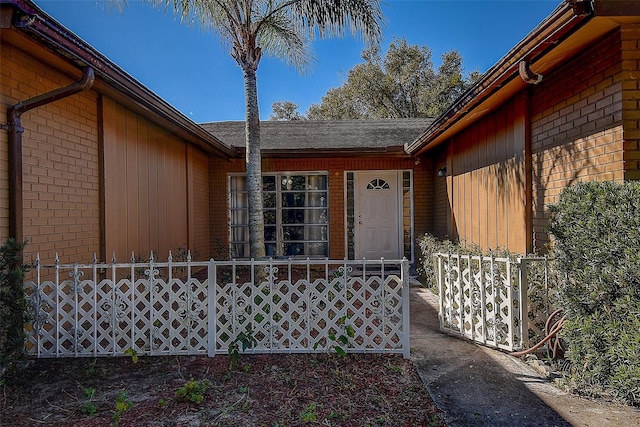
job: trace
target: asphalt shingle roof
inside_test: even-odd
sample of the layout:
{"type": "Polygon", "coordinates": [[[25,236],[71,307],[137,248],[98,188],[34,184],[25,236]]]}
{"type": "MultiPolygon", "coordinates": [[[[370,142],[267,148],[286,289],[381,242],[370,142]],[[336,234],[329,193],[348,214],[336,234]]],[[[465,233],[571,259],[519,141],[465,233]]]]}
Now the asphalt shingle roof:
{"type": "MultiPolygon", "coordinates": [[[[342,120],[320,121],[309,120],[287,121],[261,121],[261,148],[267,150],[338,150],[377,149],[393,147],[401,147],[406,143],[411,143],[429,126],[433,119],[384,119],[380,120],[342,120]]],[[[201,126],[217,138],[230,146],[239,148],[245,146],[245,121],[235,121],[233,122],[220,122],[202,123],[201,126]]]]}

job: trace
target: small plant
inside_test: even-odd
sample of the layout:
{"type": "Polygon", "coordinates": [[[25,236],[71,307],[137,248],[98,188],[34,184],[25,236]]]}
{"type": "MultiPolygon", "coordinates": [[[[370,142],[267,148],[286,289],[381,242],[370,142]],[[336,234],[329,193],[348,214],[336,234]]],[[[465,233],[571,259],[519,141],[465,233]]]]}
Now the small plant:
{"type": "Polygon", "coordinates": [[[194,403],[199,404],[203,401],[205,392],[208,387],[209,383],[208,381],[199,381],[189,378],[191,379],[176,391],[176,397],[181,401],[194,403]]]}
{"type": "Polygon", "coordinates": [[[403,370],[402,366],[395,365],[389,362],[385,365],[386,368],[396,374],[402,374],[403,370]]]}
{"type": "Polygon", "coordinates": [[[89,417],[94,415],[97,411],[97,407],[92,401],[94,397],[96,392],[95,388],[86,388],[83,393],[83,399],[86,401],[82,405],[80,410],[82,414],[89,417]]]}
{"type": "MultiPolygon", "coordinates": [[[[346,315],[341,316],[336,323],[338,327],[344,328],[344,333],[337,335],[335,333],[331,333],[328,335],[328,339],[334,342],[329,348],[329,349],[333,348],[336,353],[342,357],[346,357],[347,353],[346,348],[349,344],[350,340],[354,338],[355,334],[355,331],[352,325],[348,324],[346,320],[350,318],[350,316],[346,315]]],[[[319,342],[314,343],[314,350],[318,348],[319,342]]]]}
{"type": "Polygon", "coordinates": [[[316,411],[317,404],[314,402],[310,402],[300,414],[300,420],[304,422],[317,422],[318,417],[316,411]]]}
{"type": "Polygon", "coordinates": [[[97,406],[92,402],[86,402],[82,404],[81,410],[82,414],[88,417],[90,417],[94,415],[97,411],[97,406]]]}
{"type": "Polygon", "coordinates": [[[229,344],[228,353],[230,357],[230,362],[229,369],[230,371],[239,364],[239,359],[240,353],[245,351],[249,348],[253,348],[257,343],[257,341],[253,335],[253,332],[249,329],[245,332],[240,332],[234,340],[229,344]]]}
{"type": "Polygon", "coordinates": [[[125,356],[126,355],[128,355],[130,356],[132,361],[134,364],[138,363],[139,358],[138,354],[136,350],[132,348],[129,348],[124,351],[125,356]]]}
{"type": "Polygon", "coordinates": [[[126,391],[122,390],[118,396],[116,400],[116,405],[114,413],[112,418],[116,426],[118,426],[121,418],[123,414],[130,410],[133,404],[128,398],[126,391]]]}

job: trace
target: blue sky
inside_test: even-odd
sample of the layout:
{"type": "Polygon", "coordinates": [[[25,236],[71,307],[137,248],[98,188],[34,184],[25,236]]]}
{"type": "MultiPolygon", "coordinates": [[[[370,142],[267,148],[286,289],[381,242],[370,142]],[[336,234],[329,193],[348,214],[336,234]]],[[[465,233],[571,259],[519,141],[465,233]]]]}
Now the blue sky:
{"type": "MultiPolygon", "coordinates": [[[[242,73],[228,52],[214,35],[181,24],[171,15],[135,0],[129,0],[129,6],[121,13],[106,10],[95,0],[34,0],[41,8],[195,122],[243,120],[245,112],[242,73]]],[[[560,0],[387,0],[383,8],[386,20],[381,51],[385,52],[394,37],[405,37],[410,44],[424,45],[432,49],[434,66],[439,66],[441,53],[454,49],[461,53],[466,71],[486,71],[532,30],[560,4],[560,0]]],[[[268,119],[272,103],[278,100],[288,100],[298,104],[303,114],[312,103],[318,103],[328,90],[341,84],[350,68],[361,62],[362,41],[348,38],[314,41],[313,48],[317,61],[309,73],[302,75],[275,58],[263,57],[258,70],[258,91],[261,119],[268,119]]]]}

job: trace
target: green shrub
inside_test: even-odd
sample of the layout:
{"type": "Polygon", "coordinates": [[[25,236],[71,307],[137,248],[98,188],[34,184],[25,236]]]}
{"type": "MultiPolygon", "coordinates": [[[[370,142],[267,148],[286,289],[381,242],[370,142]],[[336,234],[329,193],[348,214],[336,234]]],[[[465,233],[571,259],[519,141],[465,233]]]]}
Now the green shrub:
{"type": "Polygon", "coordinates": [[[612,397],[633,405],[640,405],[640,296],[640,182],[617,183],[611,182],[588,182],[569,187],[561,195],[558,203],[549,207],[551,218],[549,229],[554,239],[552,253],[555,259],[554,266],[562,278],[558,291],[559,302],[568,319],[562,330],[562,337],[568,346],[567,356],[572,365],[567,382],[573,390],[583,394],[612,397]]]}
{"type": "Polygon", "coordinates": [[[459,246],[448,240],[441,240],[426,232],[417,242],[421,252],[421,256],[419,259],[418,271],[423,279],[423,284],[428,288],[437,292],[436,262],[433,255],[439,252],[455,252],[459,250],[459,246]]]}
{"type": "Polygon", "coordinates": [[[26,337],[25,326],[29,319],[28,310],[28,305],[23,286],[23,281],[26,270],[22,263],[22,255],[26,242],[20,244],[14,239],[8,239],[0,248],[0,367],[9,365],[23,355],[26,337]]]}

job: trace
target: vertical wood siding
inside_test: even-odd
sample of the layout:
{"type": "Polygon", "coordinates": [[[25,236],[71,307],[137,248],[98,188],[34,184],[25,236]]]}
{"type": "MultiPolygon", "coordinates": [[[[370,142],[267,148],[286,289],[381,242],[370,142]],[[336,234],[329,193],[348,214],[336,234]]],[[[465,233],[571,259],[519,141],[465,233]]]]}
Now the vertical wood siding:
{"type": "MultiPolygon", "coordinates": [[[[523,95],[519,95],[500,109],[454,137],[449,143],[449,153],[447,161],[447,198],[451,207],[448,235],[466,242],[479,245],[486,249],[507,248],[512,251],[525,252],[527,248],[526,220],[527,208],[526,190],[527,178],[525,174],[525,113],[526,99],[523,95]]],[[[441,203],[437,206],[441,209],[446,208],[441,203]]],[[[436,229],[443,229],[439,223],[436,229]]]]}
{"type": "MultiPolygon", "coordinates": [[[[187,143],[110,99],[104,98],[104,136],[105,252],[108,261],[114,252],[118,260],[128,260],[132,250],[146,259],[152,250],[165,255],[169,249],[184,245],[190,248],[192,243],[199,248],[205,248],[201,240],[189,242],[189,219],[193,221],[192,237],[201,232],[206,237],[209,233],[200,215],[208,215],[208,202],[203,204],[203,197],[208,197],[208,191],[203,186],[202,172],[207,169],[202,154],[194,152],[187,157],[187,143]],[[193,170],[188,169],[188,160],[198,161],[193,170]],[[204,209],[204,213],[198,213],[198,209],[204,209]],[[196,198],[189,201],[189,195],[196,198]]],[[[204,256],[208,257],[208,247],[204,256]]]]}
{"type": "Polygon", "coordinates": [[[209,208],[210,198],[208,169],[209,165],[208,157],[206,154],[190,145],[188,148],[188,160],[187,164],[188,170],[189,194],[188,193],[189,237],[189,248],[197,254],[199,260],[207,260],[213,253],[212,243],[210,239],[209,226],[210,217],[209,208]]]}

